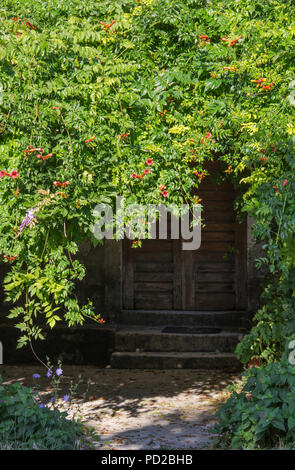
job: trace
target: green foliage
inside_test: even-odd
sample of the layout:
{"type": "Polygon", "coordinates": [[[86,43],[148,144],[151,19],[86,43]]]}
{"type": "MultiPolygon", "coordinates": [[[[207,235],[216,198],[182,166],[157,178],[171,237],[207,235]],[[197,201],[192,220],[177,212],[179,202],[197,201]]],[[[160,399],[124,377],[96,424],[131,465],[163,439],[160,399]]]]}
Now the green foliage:
{"type": "Polygon", "coordinates": [[[23,333],[20,344],[42,336],[40,321],[45,318],[51,327],[64,318],[71,326],[94,314],[91,304],[80,306],[74,294],[75,282],[83,278],[85,269],[75,258],[80,241],[93,237],[91,227],[95,221],[93,210],[97,203],[106,202],[113,204],[116,195],[124,196],[127,201],[142,203],[179,203],[190,198],[191,190],[198,187],[200,179],[193,171],[201,173],[207,160],[219,158],[223,165],[222,178],[230,178],[240,190],[240,209],[255,217],[254,235],[264,242],[265,260],[277,282],[285,282],[294,266],[295,188],[294,127],[294,7],[291,1],[267,0],[189,1],[169,0],[124,0],[97,2],[93,0],[3,0],[1,5],[0,72],[0,169],[11,175],[14,169],[19,177],[4,176],[0,182],[1,217],[0,224],[0,252],[13,265],[5,284],[9,301],[23,300],[23,306],[11,311],[23,333]],[[151,172],[142,178],[131,178],[132,174],[142,175],[148,158],[152,158],[151,172]],[[29,210],[35,211],[29,223],[20,233],[21,221],[29,210]],[[164,197],[159,185],[165,185],[168,194],[164,197]],[[44,150],[27,152],[31,147],[44,150]],[[67,183],[56,188],[54,182],[67,183]]]}
{"type": "Polygon", "coordinates": [[[219,435],[215,442],[218,447],[234,449],[263,449],[284,448],[295,449],[294,433],[295,425],[295,393],[294,389],[295,381],[295,368],[285,358],[278,362],[274,362],[262,367],[253,367],[243,374],[243,382],[242,389],[233,391],[230,398],[218,411],[215,415],[219,418],[219,422],[213,431],[219,435]]]}
{"type": "Polygon", "coordinates": [[[36,399],[32,389],[17,383],[7,386],[3,386],[1,375],[0,378],[0,392],[1,396],[0,407],[0,447],[27,450],[37,449],[42,450],[72,450],[83,443],[87,446],[84,426],[80,423],[66,418],[67,412],[60,412],[57,408],[49,409],[48,407],[40,408],[40,401],[36,399]]]}
{"type": "Polygon", "coordinates": [[[295,333],[295,298],[294,294],[295,286],[295,275],[293,270],[289,278],[280,282],[271,284],[266,288],[263,294],[264,305],[258,311],[253,319],[254,325],[249,334],[245,335],[242,340],[238,345],[235,352],[241,361],[246,365],[253,356],[261,358],[264,363],[270,362],[280,358],[284,350],[284,344],[287,337],[295,333]]]}

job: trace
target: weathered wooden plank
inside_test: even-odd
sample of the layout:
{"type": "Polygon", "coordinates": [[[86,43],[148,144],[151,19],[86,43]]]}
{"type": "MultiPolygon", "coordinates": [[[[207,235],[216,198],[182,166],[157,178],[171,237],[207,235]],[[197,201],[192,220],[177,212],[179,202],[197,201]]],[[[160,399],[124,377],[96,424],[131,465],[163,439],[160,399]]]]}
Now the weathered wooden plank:
{"type": "Polygon", "coordinates": [[[160,295],[155,293],[151,294],[147,293],[136,294],[135,301],[135,309],[155,310],[162,309],[173,310],[173,299],[171,294],[167,294],[161,293],[160,295]]]}
{"type": "Polygon", "coordinates": [[[140,273],[169,273],[173,273],[173,263],[163,263],[157,262],[159,263],[151,262],[143,262],[145,263],[140,262],[136,262],[135,265],[135,272],[140,273]]]}
{"type": "Polygon", "coordinates": [[[216,310],[220,311],[225,310],[231,310],[235,309],[235,294],[227,293],[217,293],[213,295],[208,295],[208,293],[199,293],[196,297],[196,310],[206,310],[204,311],[216,310]]]}
{"type": "Polygon", "coordinates": [[[228,273],[234,274],[235,266],[234,262],[230,262],[204,262],[195,264],[195,268],[196,272],[202,273],[202,275],[207,272],[211,273],[214,272],[218,275],[218,273],[225,273],[230,274],[228,273]]]}
{"type": "Polygon", "coordinates": [[[247,255],[246,248],[247,234],[247,230],[246,223],[240,224],[236,222],[236,227],[235,260],[236,281],[235,285],[236,295],[236,309],[247,309],[247,291],[246,287],[247,283],[247,255]]]}
{"type": "Polygon", "coordinates": [[[195,279],[194,264],[193,259],[192,252],[188,250],[182,250],[182,271],[183,293],[183,299],[182,304],[184,310],[193,310],[195,303],[195,294],[194,283],[195,279]]]}
{"type": "Polygon", "coordinates": [[[199,292],[200,293],[211,293],[215,295],[217,293],[222,293],[220,294],[227,293],[235,293],[235,286],[234,282],[214,282],[213,280],[210,282],[202,282],[198,279],[196,282],[195,289],[198,297],[199,292]]]}
{"type": "Polygon", "coordinates": [[[235,218],[235,216],[232,212],[216,211],[205,210],[202,212],[202,217],[205,224],[208,222],[234,222],[235,218]]]}
{"type": "Polygon", "coordinates": [[[201,244],[199,250],[200,252],[205,251],[211,252],[212,253],[217,252],[232,253],[234,249],[234,244],[230,241],[216,241],[214,240],[208,241],[204,240],[206,241],[201,241],[201,244]]]}
{"type": "Polygon", "coordinates": [[[155,272],[155,270],[151,271],[153,272],[139,272],[135,271],[134,276],[135,283],[136,282],[170,282],[172,283],[174,279],[174,274],[171,272],[155,272]]]}
{"type": "Polygon", "coordinates": [[[197,283],[220,282],[228,282],[232,284],[234,284],[235,280],[235,276],[233,271],[216,271],[216,270],[204,272],[198,270],[198,276],[196,277],[196,281],[197,283]]]}
{"type": "Polygon", "coordinates": [[[173,308],[176,310],[181,309],[183,304],[183,295],[182,274],[182,269],[181,248],[181,244],[180,240],[174,240],[173,243],[173,308]]]}
{"type": "Polygon", "coordinates": [[[235,222],[230,222],[222,223],[224,222],[219,223],[218,223],[210,221],[206,222],[204,227],[202,227],[202,233],[210,232],[231,232],[229,231],[235,232],[235,222]]]}
{"type": "Polygon", "coordinates": [[[136,296],[143,294],[144,295],[152,292],[160,294],[160,293],[164,292],[166,292],[164,293],[171,292],[172,294],[173,286],[172,282],[141,282],[135,282],[134,285],[134,290],[136,294],[136,296]]]}
{"type": "Polygon", "coordinates": [[[234,191],[226,190],[221,191],[219,188],[211,189],[201,189],[197,188],[196,193],[201,199],[202,197],[202,204],[207,202],[214,201],[234,201],[236,197],[236,193],[234,191]]]}
{"type": "Polygon", "coordinates": [[[164,263],[173,263],[173,257],[171,252],[162,252],[164,253],[158,252],[152,252],[148,253],[144,252],[140,252],[139,250],[135,250],[137,251],[134,255],[134,259],[137,265],[139,263],[152,262],[161,264],[164,263]]]}
{"type": "Polygon", "coordinates": [[[216,251],[217,252],[196,250],[196,251],[193,256],[194,256],[195,263],[203,263],[228,262],[234,262],[235,257],[233,253],[227,253],[216,251]]]}
{"type": "Polygon", "coordinates": [[[218,242],[223,241],[230,242],[234,242],[235,240],[235,234],[233,231],[231,232],[203,231],[201,235],[201,244],[208,241],[211,242],[213,241],[218,242]]]}
{"type": "Polygon", "coordinates": [[[204,210],[204,212],[207,211],[213,212],[222,210],[223,211],[233,212],[233,205],[232,201],[224,200],[226,201],[222,200],[218,199],[218,200],[211,201],[207,201],[203,200],[202,202],[204,210]]]}
{"type": "Polygon", "coordinates": [[[123,245],[124,264],[123,271],[123,302],[124,308],[129,309],[134,309],[134,259],[132,255],[130,245],[126,244],[123,245]]]}

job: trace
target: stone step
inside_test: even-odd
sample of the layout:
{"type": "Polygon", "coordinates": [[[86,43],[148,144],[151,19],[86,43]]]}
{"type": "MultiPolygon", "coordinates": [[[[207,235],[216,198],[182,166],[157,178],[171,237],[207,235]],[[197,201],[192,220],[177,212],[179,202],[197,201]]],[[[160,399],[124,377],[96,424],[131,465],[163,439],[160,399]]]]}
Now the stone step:
{"type": "Polygon", "coordinates": [[[251,315],[246,311],[169,311],[161,310],[157,311],[145,310],[140,311],[132,310],[123,310],[116,316],[116,321],[118,324],[141,325],[149,326],[171,325],[176,326],[181,325],[201,327],[213,327],[211,326],[221,327],[228,326],[237,327],[242,330],[247,330],[251,324],[251,315]]]}
{"type": "Polygon", "coordinates": [[[160,352],[171,352],[175,351],[182,352],[233,352],[237,344],[241,340],[242,335],[234,331],[221,330],[221,332],[211,334],[201,333],[195,334],[167,333],[163,333],[161,327],[141,327],[143,328],[122,326],[117,329],[115,336],[115,351],[120,352],[151,352],[155,351],[160,352]]]}
{"type": "Polygon", "coordinates": [[[118,369],[220,369],[239,370],[242,368],[241,364],[237,359],[235,355],[231,353],[216,353],[194,352],[138,352],[114,352],[111,357],[111,367],[118,369]]]}

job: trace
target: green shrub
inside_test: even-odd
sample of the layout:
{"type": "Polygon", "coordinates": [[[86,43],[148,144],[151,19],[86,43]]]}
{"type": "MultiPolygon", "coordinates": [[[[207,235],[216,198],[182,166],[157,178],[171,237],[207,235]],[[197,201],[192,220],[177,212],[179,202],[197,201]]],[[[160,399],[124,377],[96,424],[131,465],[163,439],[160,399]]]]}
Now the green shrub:
{"type": "Polygon", "coordinates": [[[85,434],[85,427],[82,423],[67,419],[67,412],[61,412],[55,407],[49,408],[39,401],[32,389],[17,383],[4,387],[0,375],[0,449],[23,449],[27,450],[31,449],[50,450],[68,450],[87,445],[88,440],[85,434]]]}
{"type": "Polygon", "coordinates": [[[243,384],[242,389],[233,391],[231,397],[218,411],[216,415],[220,420],[213,432],[218,434],[215,443],[219,448],[242,449],[260,449],[281,447],[295,449],[295,368],[285,358],[278,362],[274,362],[258,368],[253,367],[243,374],[243,384]]]}
{"type": "Polygon", "coordinates": [[[245,335],[237,347],[235,352],[243,364],[247,365],[250,360],[253,356],[259,356],[264,363],[272,362],[279,359],[282,354],[286,337],[291,336],[295,333],[295,298],[293,294],[295,291],[295,269],[289,272],[289,278],[283,281],[271,284],[266,288],[263,297],[264,305],[258,310],[253,319],[254,325],[249,334],[245,335]]]}

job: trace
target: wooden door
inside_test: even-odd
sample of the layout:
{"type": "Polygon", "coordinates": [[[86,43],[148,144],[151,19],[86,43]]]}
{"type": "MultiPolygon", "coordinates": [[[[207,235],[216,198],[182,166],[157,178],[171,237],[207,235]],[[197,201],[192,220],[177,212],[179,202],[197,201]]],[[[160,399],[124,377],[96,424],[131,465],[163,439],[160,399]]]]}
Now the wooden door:
{"type": "Polygon", "coordinates": [[[205,225],[201,233],[201,245],[198,250],[190,251],[182,250],[182,240],[144,240],[141,248],[131,248],[131,241],[124,239],[123,250],[123,308],[141,310],[180,310],[201,311],[242,310],[247,308],[246,271],[246,223],[240,224],[236,221],[236,215],[233,206],[236,194],[231,184],[225,183],[216,185],[212,176],[207,176],[203,181],[198,190],[198,195],[201,199],[204,207],[203,216],[205,225]]]}

